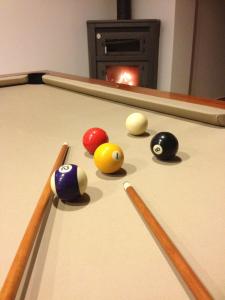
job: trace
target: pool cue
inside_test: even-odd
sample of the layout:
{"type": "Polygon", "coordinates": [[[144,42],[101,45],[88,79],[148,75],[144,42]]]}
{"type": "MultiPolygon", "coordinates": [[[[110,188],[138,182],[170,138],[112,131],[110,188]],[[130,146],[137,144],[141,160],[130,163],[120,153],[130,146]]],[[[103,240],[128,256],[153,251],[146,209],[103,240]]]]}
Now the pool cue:
{"type": "Polygon", "coordinates": [[[179,273],[186,284],[196,299],[206,300],[213,299],[209,292],[207,290],[181,254],[154,216],[141,198],[137,193],[130,183],[126,182],[123,184],[126,192],[136,208],[162,247],[179,273]]]}
{"type": "Polygon", "coordinates": [[[0,295],[0,300],[11,300],[15,299],[22,277],[34,243],[36,237],[44,214],[46,208],[50,198],[53,194],[51,190],[50,183],[51,176],[53,172],[61,166],[64,162],[69,148],[68,144],[64,143],[61,148],[56,160],[54,164],[51,172],[44,187],[35,209],[21,241],[4,283],[1,290],[0,295]]]}

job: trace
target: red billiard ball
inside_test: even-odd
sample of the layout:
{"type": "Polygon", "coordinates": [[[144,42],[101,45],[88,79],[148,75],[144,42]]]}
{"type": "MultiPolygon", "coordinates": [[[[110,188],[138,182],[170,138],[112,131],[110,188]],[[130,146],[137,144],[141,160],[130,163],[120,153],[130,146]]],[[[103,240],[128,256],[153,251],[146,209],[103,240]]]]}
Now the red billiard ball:
{"type": "Polygon", "coordinates": [[[103,129],[99,128],[90,128],[84,133],[83,138],[83,145],[87,151],[91,154],[94,154],[95,151],[101,144],[106,143],[109,141],[108,135],[107,134],[103,129]]]}

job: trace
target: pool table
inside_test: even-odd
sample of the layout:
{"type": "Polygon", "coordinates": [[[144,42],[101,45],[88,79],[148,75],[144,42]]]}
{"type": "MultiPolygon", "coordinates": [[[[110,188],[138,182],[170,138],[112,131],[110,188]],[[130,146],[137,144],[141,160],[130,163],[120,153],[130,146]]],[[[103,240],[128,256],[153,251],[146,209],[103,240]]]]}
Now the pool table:
{"type": "Polygon", "coordinates": [[[3,283],[22,237],[61,145],[65,142],[71,145],[65,162],[79,165],[86,171],[88,178],[88,186],[82,202],[68,205],[55,197],[50,198],[29,260],[17,294],[17,299],[46,299],[51,300],[74,299],[85,300],[94,299],[103,300],[192,299],[191,294],[159,244],[129,199],[123,188],[123,183],[128,180],[135,188],[169,236],[215,299],[225,299],[225,122],[225,102],[157,91],[145,88],[128,86],[48,71],[0,76],[0,95],[1,177],[0,181],[1,199],[0,222],[0,285],[3,283]],[[123,149],[125,158],[122,168],[118,173],[106,175],[97,170],[92,157],[83,147],[82,138],[85,131],[92,127],[101,127],[108,133],[110,142],[117,144],[123,149]],[[176,159],[170,162],[163,162],[156,159],[150,151],[150,142],[153,136],[160,131],[170,131],[179,139],[179,147],[176,159]],[[125,122],[127,116],[134,112],[142,112],[148,118],[148,129],[142,136],[133,136],[127,133],[125,122]]]}

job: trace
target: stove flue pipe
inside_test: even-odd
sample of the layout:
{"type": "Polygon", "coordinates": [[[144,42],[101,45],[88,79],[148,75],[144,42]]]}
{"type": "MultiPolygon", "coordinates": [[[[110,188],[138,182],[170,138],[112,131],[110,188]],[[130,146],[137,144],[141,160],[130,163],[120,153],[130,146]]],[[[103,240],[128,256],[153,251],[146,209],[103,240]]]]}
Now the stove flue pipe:
{"type": "Polygon", "coordinates": [[[131,0],[117,0],[117,18],[118,20],[122,20],[131,19],[131,0]]]}

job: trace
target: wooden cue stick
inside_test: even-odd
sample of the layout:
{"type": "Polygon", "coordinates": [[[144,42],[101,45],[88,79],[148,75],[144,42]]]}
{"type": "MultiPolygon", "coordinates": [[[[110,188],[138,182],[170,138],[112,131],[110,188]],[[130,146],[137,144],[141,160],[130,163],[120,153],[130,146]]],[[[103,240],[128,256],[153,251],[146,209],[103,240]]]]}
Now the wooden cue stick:
{"type": "Polygon", "coordinates": [[[50,186],[50,181],[52,173],[57,169],[63,164],[67,154],[69,146],[65,142],[62,146],[53,167],[48,179],[44,187],[35,209],[21,241],[4,283],[1,290],[0,295],[0,300],[11,300],[15,299],[16,294],[20,284],[27,262],[33,246],[37,233],[50,197],[53,195],[50,186]]]}
{"type": "Polygon", "coordinates": [[[193,294],[197,299],[213,299],[212,297],[191,268],[186,261],[174,244],[163,229],[149,209],[145,204],[141,198],[137,193],[130,183],[126,182],[124,184],[124,188],[128,195],[131,200],[144,220],[147,224],[154,235],[155,236],[166,253],[187,285],[193,294]]]}

